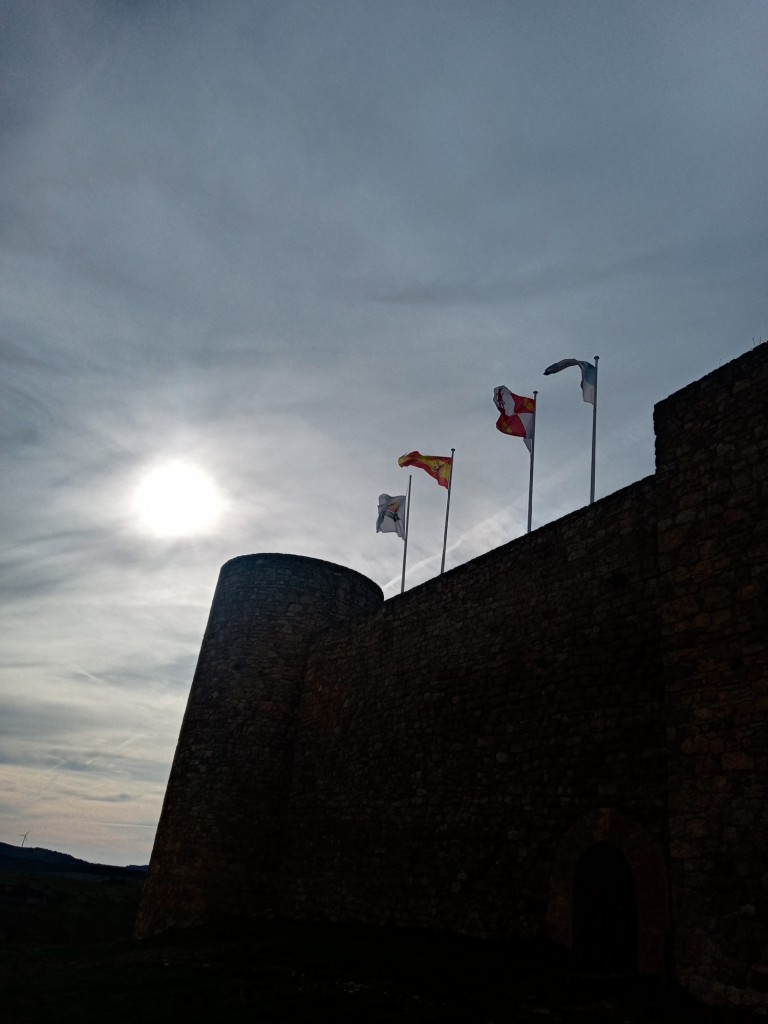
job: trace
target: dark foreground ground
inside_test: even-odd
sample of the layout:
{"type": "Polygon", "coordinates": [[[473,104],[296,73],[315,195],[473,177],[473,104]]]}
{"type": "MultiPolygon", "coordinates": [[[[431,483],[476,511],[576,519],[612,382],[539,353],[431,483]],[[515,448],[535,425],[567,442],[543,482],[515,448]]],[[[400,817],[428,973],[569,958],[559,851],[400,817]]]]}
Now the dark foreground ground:
{"type": "Polygon", "coordinates": [[[623,979],[579,979],[552,960],[505,944],[491,944],[410,932],[341,925],[301,925],[275,921],[182,932],[136,943],[129,937],[140,890],[135,883],[0,878],[0,1014],[10,1024],[124,1024],[202,1020],[264,1024],[307,1024],[326,1021],[366,1024],[520,1024],[571,1024],[739,1024],[760,1019],[746,1015],[708,1011],[665,986],[623,979]]]}

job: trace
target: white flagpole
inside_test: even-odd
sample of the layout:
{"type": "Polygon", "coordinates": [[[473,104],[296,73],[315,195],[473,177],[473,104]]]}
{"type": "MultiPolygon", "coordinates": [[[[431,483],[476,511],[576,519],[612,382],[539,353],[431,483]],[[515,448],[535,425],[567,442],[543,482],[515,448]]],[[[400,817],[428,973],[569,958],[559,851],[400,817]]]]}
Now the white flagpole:
{"type": "Polygon", "coordinates": [[[527,533],[531,533],[532,517],[532,506],[533,486],[536,425],[537,399],[538,391],[534,390],[533,393],[534,403],[533,430],[531,440],[530,463],[529,488],[528,505],[527,533]]]}
{"type": "Polygon", "coordinates": [[[446,551],[448,523],[451,491],[453,477],[454,459],[455,448],[451,448],[451,465],[449,479],[447,499],[444,535],[444,539],[440,574],[443,574],[444,570],[446,551]]]}
{"type": "Polygon", "coordinates": [[[406,568],[406,559],[408,538],[410,505],[411,485],[412,475],[409,474],[409,480],[406,501],[406,508],[405,531],[403,556],[401,586],[401,595],[404,591],[404,587],[406,568]]]}
{"type": "Polygon", "coordinates": [[[595,380],[593,410],[592,443],[591,474],[590,495],[590,504],[594,503],[595,483],[596,444],[597,395],[598,375],[598,368],[599,356],[595,356],[595,380]]]}

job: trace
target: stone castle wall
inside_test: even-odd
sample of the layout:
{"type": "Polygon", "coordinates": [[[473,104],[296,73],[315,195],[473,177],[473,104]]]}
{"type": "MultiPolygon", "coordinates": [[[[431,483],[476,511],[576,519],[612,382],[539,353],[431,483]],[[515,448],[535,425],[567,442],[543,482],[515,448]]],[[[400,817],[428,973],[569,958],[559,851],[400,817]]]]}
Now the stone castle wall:
{"type": "Polygon", "coordinates": [[[195,924],[206,918],[261,913],[271,903],[282,852],[283,809],[289,786],[296,715],[310,642],[317,633],[381,607],[382,593],[370,580],[350,570],[311,558],[267,554],[236,557],[221,569],[170,776],[137,925],[139,934],[195,924]]]}
{"type": "Polygon", "coordinates": [[[382,604],[379,588],[357,573],[311,559],[271,554],[234,559],[222,571],[176,755],[137,929],[139,934],[239,913],[417,926],[489,937],[549,937],[579,956],[594,956],[596,939],[583,922],[585,901],[605,899],[590,863],[624,864],[632,890],[632,917],[619,922],[633,963],[644,973],[671,973],[702,1000],[768,1009],[768,922],[765,797],[768,774],[765,713],[768,708],[766,561],[766,387],[768,348],[765,344],[656,406],[657,473],[650,477],[382,604]]]}
{"type": "Polygon", "coordinates": [[[669,760],[669,852],[675,926],[674,969],[684,985],[700,997],[750,1007],[768,1007],[768,592],[768,360],[765,344],[656,406],[659,580],[669,760]]]}
{"type": "Polygon", "coordinates": [[[564,832],[594,807],[618,806],[656,837],[666,831],[666,767],[656,574],[653,481],[649,479],[386,603],[380,614],[349,629],[326,634],[312,648],[300,714],[288,815],[292,826],[282,907],[286,913],[446,928],[478,935],[536,934],[543,928],[554,852],[564,832]]]}

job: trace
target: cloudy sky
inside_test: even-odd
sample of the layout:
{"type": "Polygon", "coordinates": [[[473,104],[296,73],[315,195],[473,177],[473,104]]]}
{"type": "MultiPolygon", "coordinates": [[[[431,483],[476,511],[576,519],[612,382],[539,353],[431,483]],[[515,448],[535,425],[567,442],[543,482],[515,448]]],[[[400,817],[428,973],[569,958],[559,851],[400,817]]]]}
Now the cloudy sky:
{"type": "MultiPolygon", "coordinates": [[[[374,530],[378,494],[404,492],[410,475],[396,461],[406,451],[456,455],[446,569],[525,533],[529,460],[524,444],[495,430],[494,385],[539,398],[533,528],[581,507],[588,502],[592,407],[582,402],[577,369],[544,378],[543,368],[561,358],[600,359],[596,498],[654,472],[653,404],[743,352],[768,335],[768,73],[768,4],[760,0],[89,0],[0,0],[0,383],[2,568],[0,578],[0,841],[59,849],[88,859],[121,864],[147,862],[207,613],[221,563],[238,554],[273,550],[316,556],[355,568],[397,595],[403,544],[374,530]],[[203,487],[174,514],[162,493],[180,490],[179,473],[201,476],[203,487]]],[[[446,491],[414,469],[407,588],[439,573],[446,491]]]]}

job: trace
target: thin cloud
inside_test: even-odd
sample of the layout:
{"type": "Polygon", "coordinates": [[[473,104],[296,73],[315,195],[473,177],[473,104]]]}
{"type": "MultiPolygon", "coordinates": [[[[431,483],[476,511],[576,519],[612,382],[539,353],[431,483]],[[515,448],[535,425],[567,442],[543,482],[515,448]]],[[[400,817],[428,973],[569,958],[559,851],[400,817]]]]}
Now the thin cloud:
{"type": "MultiPolygon", "coordinates": [[[[525,532],[528,466],[523,446],[496,433],[490,392],[502,382],[521,395],[539,389],[534,528],[586,504],[591,422],[575,380],[542,378],[543,367],[560,358],[601,356],[597,478],[598,498],[653,472],[653,403],[745,350],[767,330],[763,268],[768,250],[768,214],[761,198],[766,154],[762,3],[744,0],[735,12],[705,1],[693,12],[666,4],[519,5],[307,3],[107,4],[76,0],[71,4],[11,5],[0,33],[0,255],[0,395],[3,549],[0,553],[0,694],[9,708],[0,742],[15,801],[0,817],[12,838],[28,818],[52,826],[44,843],[119,862],[148,860],[151,838],[220,564],[248,551],[289,551],[348,564],[397,594],[402,549],[374,533],[377,494],[403,492],[408,480],[396,457],[412,449],[457,454],[448,543],[448,568],[525,532]],[[176,458],[195,463],[215,479],[227,506],[214,532],[185,540],[154,538],[136,515],[133,498],[146,472],[176,458]],[[126,822],[104,823],[90,817],[100,801],[125,793],[126,822]]],[[[445,494],[429,480],[414,478],[408,588],[435,576],[442,548],[445,494]]]]}

